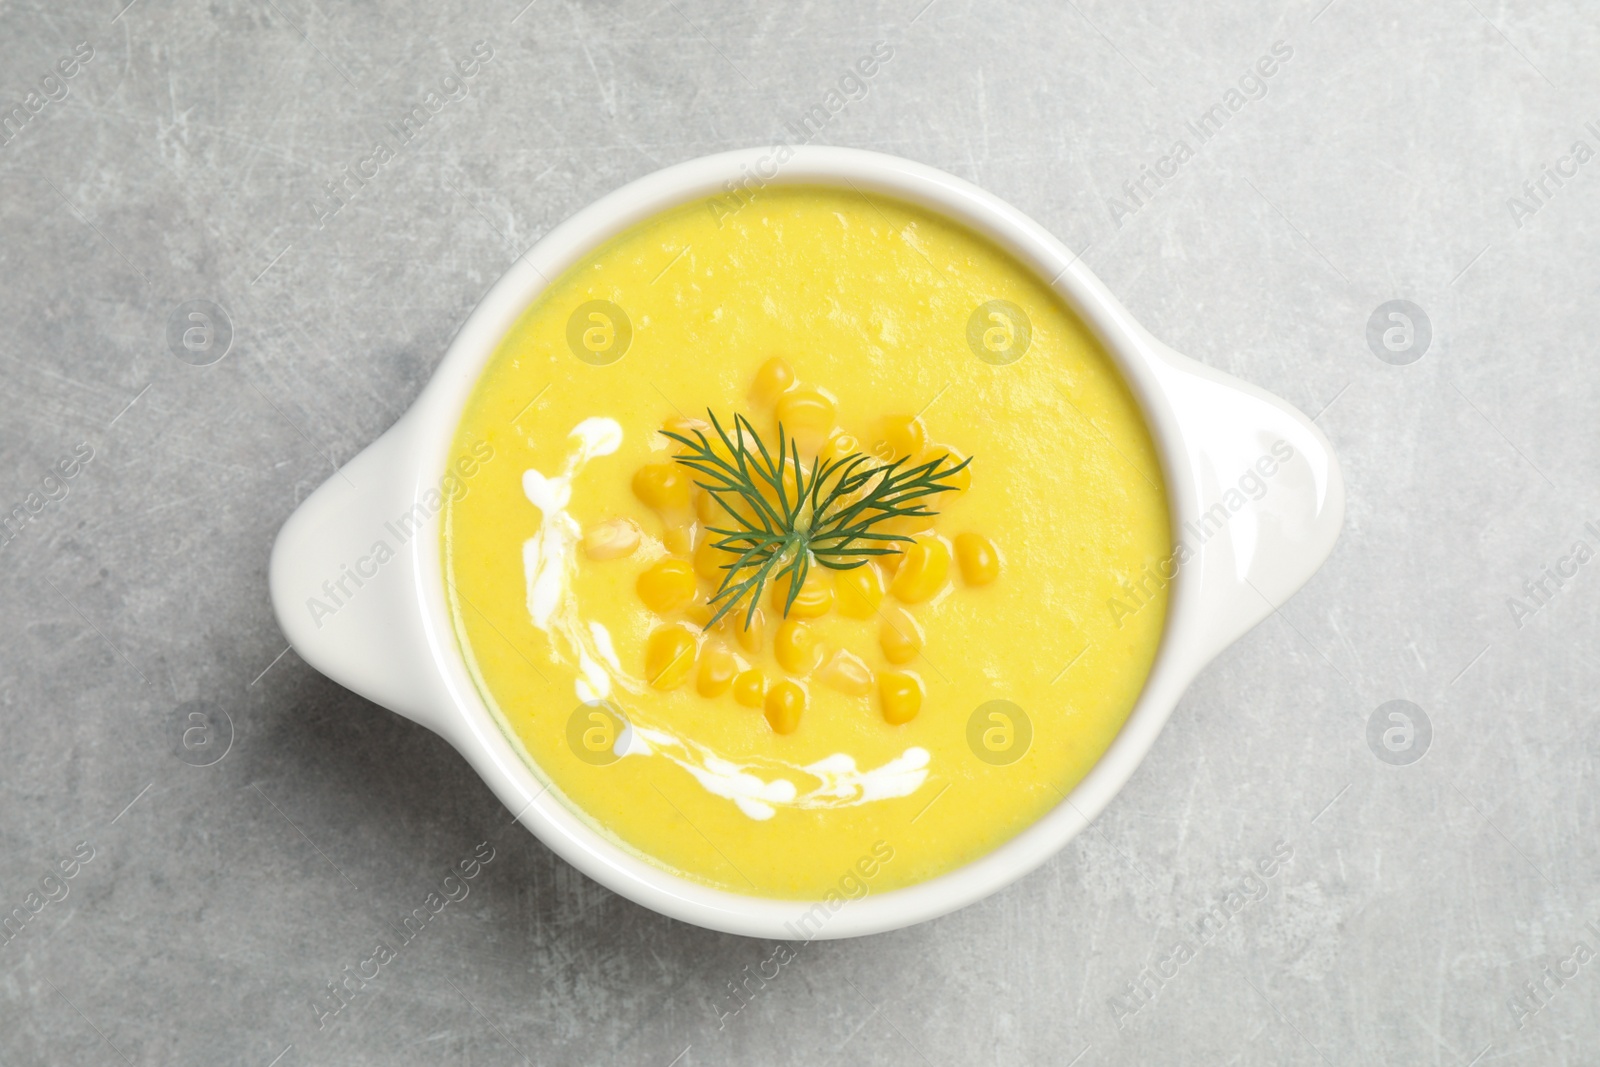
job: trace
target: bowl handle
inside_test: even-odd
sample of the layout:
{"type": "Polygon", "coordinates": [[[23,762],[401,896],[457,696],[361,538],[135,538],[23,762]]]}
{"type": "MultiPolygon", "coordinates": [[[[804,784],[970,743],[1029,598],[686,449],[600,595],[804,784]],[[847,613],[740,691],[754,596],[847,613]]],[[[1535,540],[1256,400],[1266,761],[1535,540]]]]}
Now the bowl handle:
{"type": "Polygon", "coordinates": [[[344,686],[449,738],[447,709],[453,706],[429,641],[418,559],[421,552],[438,551],[439,489],[419,483],[404,418],[321,485],[293,513],[282,528],[272,548],[269,583],[275,614],[290,643],[305,662],[344,686]]]}
{"type": "Polygon", "coordinates": [[[1329,442],[1307,416],[1272,394],[1178,354],[1157,342],[1157,366],[1176,414],[1188,455],[1191,498],[1199,501],[1195,516],[1184,520],[1174,535],[1192,554],[1179,556],[1181,567],[1199,566],[1198,599],[1203,621],[1192,630],[1204,663],[1276,610],[1313,575],[1331,553],[1343,523],[1345,496],[1342,474],[1329,442]]]}

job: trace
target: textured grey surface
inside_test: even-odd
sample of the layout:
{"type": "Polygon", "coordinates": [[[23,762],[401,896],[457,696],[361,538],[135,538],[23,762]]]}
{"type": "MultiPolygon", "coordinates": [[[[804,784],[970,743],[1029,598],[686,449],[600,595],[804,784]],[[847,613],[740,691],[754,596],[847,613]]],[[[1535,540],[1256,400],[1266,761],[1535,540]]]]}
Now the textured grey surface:
{"type": "Polygon", "coordinates": [[[695,1064],[752,1063],[1583,1064],[1600,1056],[1600,965],[1574,946],[1600,949],[1594,705],[1600,562],[1587,563],[1519,626],[1506,601],[1600,524],[1600,375],[1594,363],[1600,160],[1535,200],[1521,189],[1581,141],[1600,150],[1594,13],[1581,3],[1488,0],[976,5],[573,3],[260,0],[0,3],[0,104],[20,103],[82,41],[95,56],[0,149],[0,509],[25,508],[0,549],[0,905],[28,918],[0,948],[0,1064],[695,1064]],[[726,989],[775,946],[671,923],[595,887],[518,829],[456,754],[431,734],[340,689],[285,651],[264,587],[270,541],[298,501],[406,409],[472,305],[519,251],[591,199],[660,166],[729,147],[770,143],[880,39],[895,56],[818,140],[903,154],[980,182],[1057,233],[1172,347],[1276,391],[1318,418],[1346,465],[1350,514],[1335,555],[1309,586],[1202,675],[1132,783],[1089,832],[1020,884],[952,917],[883,937],[808,946],[737,1015],[726,989]],[[323,1029],[312,1004],[487,839],[495,859],[323,1029]],[[495,56],[335,215],[322,191],[483,39],[495,56]],[[208,368],[181,363],[165,341],[169,313],[191,298],[224,304],[236,330],[228,356],[208,368]],[[1379,760],[1367,743],[1368,716],[1391,699],[1413,700],[1432,721],[1432,747],[1409,766],[1379,760]],[[1394,367],[1368,349],[1367,317],[1391,298],[1421,305],[1434,333],[1421,360],[1394,367]],[[1279,40],[1294,53],[1206,144],[1186,128],[1279,40]],[[1119,190],[1184,139],[1194,155],[1141,207],[1119,190]],[[211,707],[222,759],[207,767],[179,740],[197,700],[211,707]],[[1240,885],[1251,895],[1208,941],[1191,931],[1211,904],[1240,885]],[[27,896],[82,841],[94,857],[44,896],[27,896]],[[94,456],[72,479],[45,480],[81,444],[94,456]],[[1293,857],[1266,880],[1245,877],[1276,845],[1293,857]]]}

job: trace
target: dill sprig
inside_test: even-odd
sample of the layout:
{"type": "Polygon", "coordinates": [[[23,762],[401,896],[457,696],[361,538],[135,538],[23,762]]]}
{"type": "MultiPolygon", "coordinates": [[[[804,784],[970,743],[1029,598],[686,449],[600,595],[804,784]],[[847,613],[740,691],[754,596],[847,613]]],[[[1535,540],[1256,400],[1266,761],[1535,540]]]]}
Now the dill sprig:
{"type": "Polygon", "coordinates": [[[789,584],[783,615],[788,616],[813,563],[835,570],[850,570],[866,565],[871,557],[898,553],[895,543],[910,543],[912,538],[882,529],[885,523],[898,518],[925,518],[938,514],[927,506],[930,497],[957,488],[942,481],[966,467],[970,458],[957,463],[947,454],[914,466],[904,457],[883,465],[859,451],[833,461],[814,456],[809,472],[802,464],[798,445],[779,423],[775,455],[744,415],[735,414],[732,437],[708,408],[708,415],[722,450],[718,450],[703,430],[695,429],[693,438],[668,430],[661,433],[689,449],[675,459],[706,478],[694,484],[709,492],[733,522],[731,529],[708,527],[708,532],[719,537],[714,547],[737,558],[721,567],[726,572],[710,603],[717,608],[707,627],[748,598],[745,628],[749,627],[767,581],[787,575],[789,584]]]}

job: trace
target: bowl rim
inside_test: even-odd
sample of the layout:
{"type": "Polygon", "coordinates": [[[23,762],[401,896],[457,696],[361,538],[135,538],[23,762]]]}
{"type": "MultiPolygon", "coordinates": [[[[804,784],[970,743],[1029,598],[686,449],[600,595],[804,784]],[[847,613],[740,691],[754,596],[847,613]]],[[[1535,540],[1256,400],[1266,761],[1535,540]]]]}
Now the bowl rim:
{"type": "MultiPolygon", "coordinates": [[[[430,537],[416,537],[409,546],[426,643],[453,706],[446,721],[431,724],[456,746],[523,825],[584,874],[635,902],[672,918],[731,933],[786,940],[861,936],[913,925],[951,912],[1002,889],[1053,857],[1101,812],[1137,769],[1206,657],[1189,637],[1202,615],[1198,566],[1180,566],[1168,586],[1168,605],[1160,642],[1138,698],[1117,735],[1084,777],[1049,811],[989,852],[933,879],[850,899],[831,893],[816,901],[747,895],[710,887],[660,867],[598,830],[546,780],[475,684],[452,619],[440,546],[442,512],[430,537]]],[[[532,301],[578,259],[630,227],[671,207],[702,198],[781,185],[834,186],[901,200],[957,222],[1005,250],[1065,302],[1100,343],[1138,403],[1161,463],[1174,547],[1180,543],[1182,524],[1198,515],[1200,495],[1182,427],[1158,368],[1165,362],[1161,349],[1069,248],[1019,210],[964,179],[910,160],[856,149],[784,145],[730,151],[682,162],[636,179],[588,205],[551,230],[508,268],[462,325],[432,378],[401,423],[408,446],[408,479],[415,493],[440,483],[465,404],[502,340],[532,301]]]]}

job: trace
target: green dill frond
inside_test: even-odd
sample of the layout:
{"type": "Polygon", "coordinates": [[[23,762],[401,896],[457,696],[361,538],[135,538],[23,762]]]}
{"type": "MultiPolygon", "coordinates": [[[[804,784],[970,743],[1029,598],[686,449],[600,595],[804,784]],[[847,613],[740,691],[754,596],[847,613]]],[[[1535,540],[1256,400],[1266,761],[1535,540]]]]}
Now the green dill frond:
{"type": "Polygon", "coordinates": [[[956,464],[948,454],[916,465],[903,458],[884,464],[860,452],[830,461],[814,455],[809,471],[802,463],[798,445],[779,424],[775,449],[769,449],[746,416],[735,414],[732,433],[708,410],[715,441],[699,428],[691,436],[664,430],[660,432],[689,450],[674,458],[701,476],[694,484],[710,493],[730,521],[706,532],[717,537],[714,547],[734,557],[710,602],[716,609],[708,627],[742,603],[747,605],[744,625],[748,629],[768,581],[787,577],[788,591],[783,613],[787,616],[813,564],[836,570],[851,570],[867,564],[871,557],[899,553],[896,543],[910,543],[911,537],[886,531],[885,524],[900,518],[927,518],[938,514],[928,506],[934,496],[957,488],[943,481],[968,466],[970,457],[956,464]]]}

